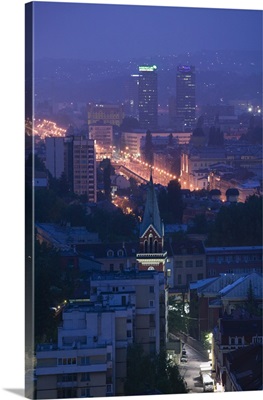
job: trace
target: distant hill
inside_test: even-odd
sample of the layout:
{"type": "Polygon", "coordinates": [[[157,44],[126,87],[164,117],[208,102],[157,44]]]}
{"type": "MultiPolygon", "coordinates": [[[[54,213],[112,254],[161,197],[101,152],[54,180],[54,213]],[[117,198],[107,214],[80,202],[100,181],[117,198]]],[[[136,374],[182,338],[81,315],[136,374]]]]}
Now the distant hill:
{"type": "Polygon", "coordinates": [[[98,61],[58,59],[44,59],[35,61],[35,88],[39,101],[49,100],[54,101],[69,101],[84,102],[93,101],[124,102],[127,97],[127,81],[130,74],[138,73],[138,66],[142,64],[156,64],[158,68],[159,100],[162,105],[166,104],[170,95],[175,94],[176,86],[176,69],[179,64],[196,65],[196,86],[197,102],[202,104],[217,103],[223,98],[224,102],[237,99],[261,99],[262,93],[262,53],[254,51],[212,51],[204,50],[193,53],[187,53],[178,55],[156,56],[125,61],[107,60],[98,61]]]}

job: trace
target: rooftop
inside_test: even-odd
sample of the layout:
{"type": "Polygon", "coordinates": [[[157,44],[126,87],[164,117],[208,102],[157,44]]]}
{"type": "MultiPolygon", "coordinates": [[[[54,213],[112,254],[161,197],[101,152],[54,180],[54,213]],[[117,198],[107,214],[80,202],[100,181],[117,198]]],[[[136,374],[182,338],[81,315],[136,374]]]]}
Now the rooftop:
{"type": "Polygon", "coordinates": [[[228,366],[227,368],[238,385],[241,391],[260,390],[263,388],[262,383],[262,344],[254,344],[256,345],[247,346],[227,354],[227,362],[228,366]]]}

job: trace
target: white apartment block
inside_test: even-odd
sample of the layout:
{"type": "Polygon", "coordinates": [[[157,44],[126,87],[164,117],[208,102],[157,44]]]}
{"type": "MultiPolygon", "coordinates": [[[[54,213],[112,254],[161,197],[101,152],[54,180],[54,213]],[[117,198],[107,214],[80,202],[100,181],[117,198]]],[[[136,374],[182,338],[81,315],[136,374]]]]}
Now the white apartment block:
{"type": "Polygon", "coordinates": [[[96,397],[103,397],[118,394],[119,390],[116,386],[116,373],[123,382],[126,369],[126,351],[128,344],[132,342],[132,336],[127,337],[127,332],[131,331],[132,312],[131,308],[123,307],[107,309],[101,305],[79,304],[73,302],[63,311],[63,325],[58,330],[58,345],[49,344],[39,345],[36,353],[37,363],[36,371],[37,383],[37,399],[96,397]]]}
{"type": "Polygon", "coordinates": [[[36,354],[37,363],[36,370],[37,383],[36,387],[37,399],[75,397],[99,397],[124,395],[124,385],[126,377],[127,348],[129,344],[140,343],[146,353],[158,353],[162,347],[166,345],[168,335],[167,316],[167,306],[168,296],[163,273],[155,271],[133,271],[126,273],[94,273],[90,282],[90,302],[79,300],[72,300],[68,306],[64,308],[62,318],[62,325],[58,330],[58,339],[57,344],[46,344],[38,346],[36,354]]]}
{"type": "Polygon", "coordinates": [[[167,311],[168,293],[163,272],[151,271],[134,271],[116,274],[112,273],[103,274],[103,273],[94,274],[91,280],[91,301],[96,301],[99,297],[102,301],[104,306],[114,307],[127,306],[132,307],[134,320],[133,323],[133,332],[129,333],[133,338],[135,343],[141,343],[146,353],[158,353],[161,347],[166,345],[168,332],[167,317],[167,311]]]}

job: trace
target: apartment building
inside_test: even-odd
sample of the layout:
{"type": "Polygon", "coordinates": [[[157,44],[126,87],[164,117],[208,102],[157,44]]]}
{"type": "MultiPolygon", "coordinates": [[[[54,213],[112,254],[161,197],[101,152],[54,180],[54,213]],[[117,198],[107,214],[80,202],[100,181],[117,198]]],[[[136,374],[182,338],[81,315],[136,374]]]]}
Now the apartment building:
{"type": "Polygon", "coordinates": [[[168,339],[167,320],[167,292],[163,274],[156,271],[133,271],[121,273],[94,272],[90,281],[90,300],[70,300],[69,305],[63,309],[62,320],[62,326],[58,328],[57,344],[39,344],[36,354],[37,363],[36,370],[37,383],[36,388],[38,399],[50,398],[81,397],[103,397],[113,395],[124,395],[124,385],[126,377],[127,347],[134,342],[142,344],[145,352],[154,354],[159,352],[161,347],[165,346],[168,339]]]}
{"type": "MultiPolygon", "coordinates": [[[[262,321],[261,317],[255,317],[244,312],[238,311],[239,312],[224,315],[223,317],[218,320],[218,323],[213,332],[212,351],[212,367],[215,371],[216,380],[224,387],[226,391],[232,391],[234,387],[235,387],[231,381],[230,376],[233,380],[233,370],[231,371],[232,367],[229,362],[233,363],[235,358],[242,352],[244,355],[245,348],[248,347],[250,356],[244,358],[245,363],[242,367],[243,371],[243,376],[248,376],[252,377],[252,370],[247,363],[254,350],[252,348],[258,345],[261,345],[261,361],[258,362],[257,372],[261,371],[262,374],[262,321]]],[[[244,390],[252,390],[256,388],[252,387],[244,390]]],[[[234,390],[241,390],[237,386],[234,390]]],[[[254,357],[254,366],[257,361],[254,357]]],[[[262,383],[262,376],[261,374],[261,385],[262,383]]]]}
{"type": "Polygon", "coordinates": [[[131,323],[127,322],[132,320],[132,309],[126,306],[106,308],[100,304],[82,303],[72,302],[63,312],[62,326],[58,330],[58,341],[56,345],[50,344],[39,345],[36,354],[37,364],[36,368],[37,386],[37,399],[51,398],[103,397],[117,394],[116,381],[116,368],[125,374],[125,357],[127,345],[132,342],[132,335],[127,335],[128,329],[131,323]]]}
{"type": "Polygon", "coordinates": [[[167,319],[167,307],[168,291],[165,281],[164,274],[153,270],[147,271],[132,271],[118,274],[114,273],[94,273],[91,279],[90,286],[91,296],[90,294],[91,301],[96,301],[100,298],[105,306],[132,306],[134,314],[133,325],[133,338],[135,343],[142,343],[145,353],[158,353],[161,347],[166,345],[168,332],[167,319]]]}
{"type": "Polygon", "coordinates": [[[205,247],[206,261],[206,277],[212,277],[217,276],[221,273],[250,273],[254,271],[258,273],[262,273],[262,254],[263,246],[231,246],[227,247],[205,247]]]}
{"type": "Polygon", "coordinates": [[[86,138],[82,136],[75,136],[73,142],[73,187],[74,193],[79,195],[83,195],[87,197],[87,201],[96,203],[97,197],[96,160],[95,151],[94,140],[86,138]]]}
{"type": "Polygon", "coordinates": [[[167,257],[171,265],[170,267],[171,273],[169,280],[169,287],[173,290],[171,291],[178,294],[183,293],[187,293],[190,282],[201,280],[206,278],[206,261],[205,250],[203,244],[201,240],[195,240],[187,239],[182,242],[177,242],[173,241],[167,242],[165,246],[167,249],[168,256],[167,257]]]}

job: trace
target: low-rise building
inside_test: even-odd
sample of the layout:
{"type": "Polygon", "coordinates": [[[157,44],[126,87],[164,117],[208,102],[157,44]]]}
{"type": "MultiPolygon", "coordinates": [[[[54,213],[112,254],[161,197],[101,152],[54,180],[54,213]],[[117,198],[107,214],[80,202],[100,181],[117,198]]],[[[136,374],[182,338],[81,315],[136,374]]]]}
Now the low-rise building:
{"type": "MultiPolygon", "coordinates": [[[[213,331],[212,356],[212,368],[215,370],[216,380],[225,387],[225,391],[231,391],[233,387],[233,379],[231,384],[229,378],[234,371],[231,371],[230,362],[237,356],[236,351],[240,354],[240,349],[247,347],[248,345],[251,351],[251,345],[261,344],[261,350],[262,348],[262,321],[261,317],[254,317],[250,314],[245,313],[241,308],[237,313],[228,314],[226,313],[223,317],[218,320],[218,324],[213,331]],[[231,352],[235,352],[232,357],[231,352]],[[227,381],[227,374],[228,376],[228,384],[227,381]]],[[[243,371],[243,375],[252,374],[251,368],[245,361],[245,365],[239,365],[243,371]]],[[[261,359],[257,365],[262,367],[262,352],[261,355],[261,359]]],[[[247,357],[246,361],[250,359],[247,357]]]]}
{"type": "Polygon", "coordinates": [[[236,274],[241,273],[249,273],[254,271],[258,273],[262,273],[262,254],[263,246],[231,246],[227,247],[205,247],[206,261],[206,276],[209,277],[217,276],[223,273],[232,273],[236,274]]]}
{"type": "Polygon", "coordinates": [[[87,231],[86,227],[81,227],[61,226],[57,224],[49,223],[35,223],[36,231],[36,236],[40,243],[44,242],[59,249],[66,250],[73,249],[76,245],[93,243],[93,244],[101,242],[100,241],[97,233],[87,231]]]}
{"type": "Polygon", "coordinates": [[[89,257],[101,263],[101,267],[102,271],[107,272],[119,272],[126,271],[135,270],[137,264],[136,261],[136,254],[138,250],[139,242],[120,242],[118,243],[111,243],[107,244],[103,243],[97,243],[86,245],[80,245],[76,246],[78,253],[80,257],[89,257]]]}
{"type": "Polygon", "coordinates": [[[168,259],[171,264],[170,268],[171,272],[169,279],[168,277],[169,286],[173,293],[179,294],[183,292],[187,293],[190,282],[204,279],[206,276],[206,258],[203,244],[201,240],[196,240],[186,239],[180,243],[173,240],[170,241],[165,244],[165,249],[167,247],[168,259]]]}
{"type": "Polygon", "coordinates": [[[212,332],[219,318],[226,313],[230,315],[237,309],[244,307],[247,303],[249,290],[252,290],[256,307],[260,307],[262,296],[262,275],[257,273],[243,274],[221,274],[218,276],[191,283],[189,288],[190,308],[191,317],[196,321],[192,328],[191,335],[200,340],[202,332],[212,332]]]}

